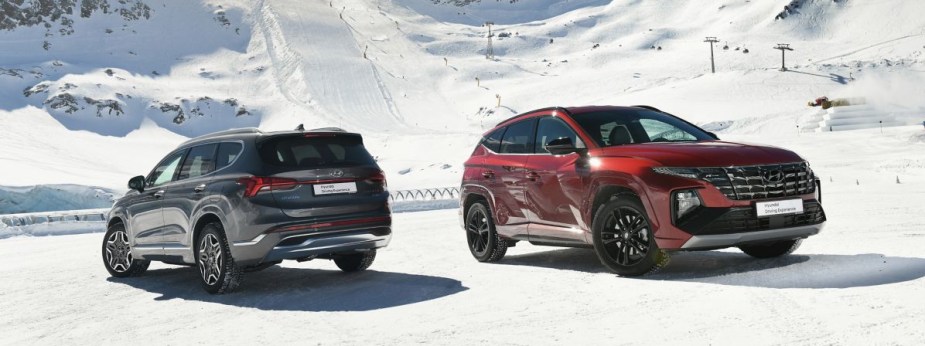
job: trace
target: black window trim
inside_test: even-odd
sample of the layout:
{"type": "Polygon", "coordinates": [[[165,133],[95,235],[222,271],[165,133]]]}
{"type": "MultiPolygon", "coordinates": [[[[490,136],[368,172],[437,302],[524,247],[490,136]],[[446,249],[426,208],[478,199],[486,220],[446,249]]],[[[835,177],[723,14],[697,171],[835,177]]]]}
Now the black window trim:
{"type": "MultiPolygon", "coordinates": [[[[221,141],[199,143],[173,151],[167,155],[160,161],[154,167],[145,178],[146,187],[156,187],[147,185],[148,180],[155,170],[169,157],[182,151],[184,152],[177,170],[171,178],[171,180],[159,186],[167,186],[177,182],[193,180],[211,176],[212,175],[234,165],[244,152],[245,144],[243,140],[219,140],[221,141]],[[239,152],[234,159],[227,165],[219,169],[216,169],[209,173],[193,178],[178,180],[179,174],[192,148],[207,145],[216,144],[220,147],[221,143],[237,143],[241,145],[239,152]]],[[[213,158],[217,165],[218,146],[213,154],[213,158]]]]}

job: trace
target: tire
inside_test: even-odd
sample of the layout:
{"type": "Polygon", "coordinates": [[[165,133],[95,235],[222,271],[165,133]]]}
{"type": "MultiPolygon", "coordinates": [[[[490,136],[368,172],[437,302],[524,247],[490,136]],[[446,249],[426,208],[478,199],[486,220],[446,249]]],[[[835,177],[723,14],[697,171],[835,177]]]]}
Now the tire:
{"type": "Polygon", "coordinates": [[[119,222],[110,226],[105,234],[102,245],[102,257],[104,265],[111,276],[121,278],[135,276],[142,274],[147,270],[150,264],[148,260],[135,259],[132,255],[132,249],[124,225],[119,222]]]}
{"type": "Polygon", "coordinates": [[[375,249],[364,252],[359,252],[354,254],[338,255],[332,256],[335,263],[342,271],[346,273],[364,271],[370,267],[376,258],[377,251],[375,249]]]}
{"type": "Polygon", "coordinates": [[[659,249],[656,243],[649,218],[637,197],[629,195],[623,195],[603,205],[597,212],[593,221],[592,231],[594,249],[601,263],[616,274],[629,277],[643,275],[658,270],[662,265],[667,264],[667,253],[659,249]]]}
{"type": "Polygon", "coordinates": [[[205,226],[200,233],[196,243],[196,261],[200,274],[200,281],[204,290],[211,294],[222,294],[231,292],[239,285],[242,278],[242,270],[237,266],[232,257],[221,223],[213,222],[205,226]]]}
{"type": "Polygon", "coordinates": [[[793,240],[775,241],[773,242],[756,244],[752,245],[746,245],[738,246],[740,250],[749,255],[756,258],[772,258],[792,254],[801,244],[803,239],[797,239],[793,240]]]}
{"type": "Polygon", "coordinates": [[[479,262],[498,262],[505,256],[508,246],[508,241],[500,237],[495,228],[489,209],[484,201],[479,201],[471,205],[467,213],[465,224],[468,245],[471,253],[479,262]]]}

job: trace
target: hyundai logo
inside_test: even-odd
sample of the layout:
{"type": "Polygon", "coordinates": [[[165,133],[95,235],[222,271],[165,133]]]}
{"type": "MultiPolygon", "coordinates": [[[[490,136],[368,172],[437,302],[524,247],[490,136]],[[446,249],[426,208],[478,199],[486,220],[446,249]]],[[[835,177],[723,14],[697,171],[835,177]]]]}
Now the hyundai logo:
{"type": "Polygon", "coordinates": [[[338,178],[342,177],[344,175],[344,171],[340,170],[334,170],[331,174],[333,177],[338,178]]]}
{"type": "Polygon", "coordinates": [[[762,172],[762,177],[765,182],[771,184],[778,184],[784,181],[784,172],[778,169],[774,169],[772,170],[766,170],[762,172]]]}

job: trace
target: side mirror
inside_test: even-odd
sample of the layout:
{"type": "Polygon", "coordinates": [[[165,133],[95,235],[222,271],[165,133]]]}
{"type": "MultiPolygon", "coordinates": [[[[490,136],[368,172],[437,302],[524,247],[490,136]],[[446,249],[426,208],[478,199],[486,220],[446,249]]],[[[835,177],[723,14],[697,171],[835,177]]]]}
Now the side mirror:
{"type": "Polygon", "coordinates": [[[582,154],[587,149],[581,148],[576,148],[569,137],[562,137],[550,141],[545,146],[547,151],[554,155],[564,155],[573,153],[577,153],[582,154]]]}
{"type": "Polygon", "coordinates": [[[712,138],[716,140],[720,140],[718,136],[718,135],[714,134],[716,133],[711,132],[707,132],[712,138]]]}
{"type": "Polygon", "coordinates": [[[137,190],[138,192],[142,192],[144,191],[145,183],[145,177],[143,176],[138,176],[131,178],[128,183],[128,187],[133,190],[137,190]]]}

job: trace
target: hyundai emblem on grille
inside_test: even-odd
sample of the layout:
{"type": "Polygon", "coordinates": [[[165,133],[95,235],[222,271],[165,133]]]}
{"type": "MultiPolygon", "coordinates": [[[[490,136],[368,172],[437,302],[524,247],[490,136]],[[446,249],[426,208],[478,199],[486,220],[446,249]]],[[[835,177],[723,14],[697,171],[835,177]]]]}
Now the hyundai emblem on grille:
{"type": "Polygon", "coordinates": [[[783,182],[784,178],[784,172],[778,169],[773,169],[771,170],[767,170],[763,172],[762,177],[766,183],[775,184],[783,182]]]}

